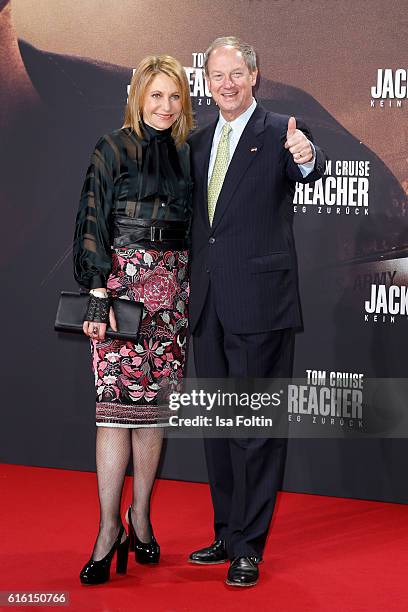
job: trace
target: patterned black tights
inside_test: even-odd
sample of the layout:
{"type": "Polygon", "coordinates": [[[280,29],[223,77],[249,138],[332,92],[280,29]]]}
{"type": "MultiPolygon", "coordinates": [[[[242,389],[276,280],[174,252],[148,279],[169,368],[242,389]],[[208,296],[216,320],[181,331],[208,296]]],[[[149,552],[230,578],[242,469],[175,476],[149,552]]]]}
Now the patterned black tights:
{"type": "Polygon", "coordinates": [[[100,560],[107,554],[116,538],[121,525],[120,508],[124,479],[131,452],[132,451],[134,470],[132,510],[132,521],[139,539],[143,541],[149,541],[151,536],[150,519],[150,498],[162,447],[163,433],[163,428],[140,428],[134,429],[98,426],[96,441],[96,460],[98,489],[100,508],[100,527],[92,556],[94,560],[100,560]]]}

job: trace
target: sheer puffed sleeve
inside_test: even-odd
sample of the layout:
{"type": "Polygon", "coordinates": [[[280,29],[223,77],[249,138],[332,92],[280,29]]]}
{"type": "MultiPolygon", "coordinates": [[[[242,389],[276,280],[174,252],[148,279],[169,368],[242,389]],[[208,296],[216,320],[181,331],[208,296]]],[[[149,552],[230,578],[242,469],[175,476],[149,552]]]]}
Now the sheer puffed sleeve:
{"type": "Polygon", "coordinates": [[[105,287],[111,268],[110,221],[114,195],[113,190],[114,160],[115,154],[107,137],[102,137],[97,143],[93,152],[82,190],[76,222],[73,248],[74,264],[74,275],[76,280],[80,285],[89,289],[100,287],[105,287]]]}

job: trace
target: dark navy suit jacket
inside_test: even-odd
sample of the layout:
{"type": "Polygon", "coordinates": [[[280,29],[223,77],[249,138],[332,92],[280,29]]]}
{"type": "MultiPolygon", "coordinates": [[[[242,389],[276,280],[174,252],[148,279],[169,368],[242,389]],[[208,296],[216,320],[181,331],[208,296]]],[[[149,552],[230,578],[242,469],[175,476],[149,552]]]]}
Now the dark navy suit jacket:
{"type": "MultiPolygon", "coordinates": [[[[304,179],[290,152],[284,148],[289,117],[270,112],[258,105],[246,125],[230,163],[217,203],[212,228],[208,222],[207,191],[209,158],[216,122],[197,132],[190,138],[194,187],[191,260],[190,325],[193,333],[202,312],[210,282],[218,315],[225,329],[233,333],[255,333],[301,326],[301,319],[298,289],[296,252],[293,234],[293,197],[296,181],[305,182],[315,181],[323,175],[326,156],[316,144],[316,160],[314,170],[304,179]]],[[[311,134],[301,122],[299,126],[311,141],[311,134]]]]}

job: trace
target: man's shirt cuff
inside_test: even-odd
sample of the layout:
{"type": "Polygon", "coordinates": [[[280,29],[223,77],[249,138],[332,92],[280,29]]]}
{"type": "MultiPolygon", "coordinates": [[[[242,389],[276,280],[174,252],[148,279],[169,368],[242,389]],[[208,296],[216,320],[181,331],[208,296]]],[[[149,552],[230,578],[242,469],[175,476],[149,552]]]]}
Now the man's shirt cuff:
{"type": "Polygon", "coordinates": [[[298,166],[301,173],[304,178],[306,177],[314,170],[316,157],[316,153],[315,148],[312,142],[309,141],[310,144],[313,152],[313,158],[312,160],[308,162],[303,164],[299,164],[298,166]]]}

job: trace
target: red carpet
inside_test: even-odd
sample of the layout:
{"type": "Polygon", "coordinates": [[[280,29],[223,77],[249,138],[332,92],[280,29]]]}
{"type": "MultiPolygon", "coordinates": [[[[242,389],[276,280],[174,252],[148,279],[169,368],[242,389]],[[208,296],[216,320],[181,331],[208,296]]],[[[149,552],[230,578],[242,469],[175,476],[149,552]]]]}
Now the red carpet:
{"type": "MultiPolygon", "coordinates": [[[[223,583],[227,564],[209,568],[191,565],[186,562],[189,551],[211,541],[211,506],[207,485],[158,480],[153,501],[153,521],[156,536],[162,547],[162,559],[158,567],[137,566],[131,556],[128,575],[118,577],[112,570],[112,580],[105,586],[81,587],[77,574],[89,557],[96,534],[98,515],[95,474],[60,470],[3,465],[0,470],[2,497],[0,523],[2,528],[0,591],[70,592],[70,605],[64,608],[71,611],[94,610],[100,612],[136,610],[142,612],[191,612],[227,610],[297,612],[408,611],[408,506],[286,493],[280,495],[258,585],[250,589],[229,588],[223,583]]],[[[130,482],[126,482],[124,509],[130,498],[130,482]]]]}

